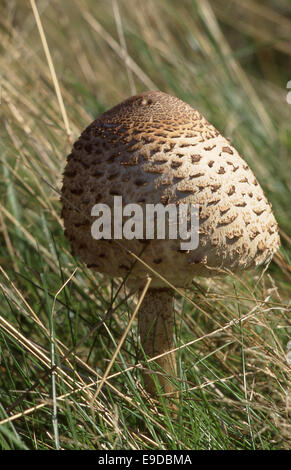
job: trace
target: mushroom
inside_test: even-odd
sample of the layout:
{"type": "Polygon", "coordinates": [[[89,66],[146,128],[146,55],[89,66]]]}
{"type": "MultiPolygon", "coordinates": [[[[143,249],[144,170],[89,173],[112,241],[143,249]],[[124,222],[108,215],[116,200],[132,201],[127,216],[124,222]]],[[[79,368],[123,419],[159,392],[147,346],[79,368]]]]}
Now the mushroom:
{"type": "Polygon", "coordinates": [[[65,167],[62,191],[62,216],[64,220],[65,231],[73,250],[90,268],[113,277],[123,277],[128,274],[131,285],[138,285],[150,275],[152,281],[138,314],[139,330],[142,348],[147,357],[162,356],[156,359],[158,370],[144,372],[145,389],[153,395],[157,393],[156,384],[160,386],[162,392],[176,396],[176,389],[171,380],[176,374],[173,333],[174,327],[173,290],[170,285],[185,289],[196,275],[209,277],[227,272],[237,272],[268,263],[279,246],[278,227],[269,204],[251,169],[226,138],[197,111],[176,97],[157,91],[150,91],[129,98],[103,114],[86,128],[74,145],[65,167]],[[179,237],[175,239],[141,238],[111,240],[106,238],[97,240],[92,237],[92,207],[100,202],[113,209],[115,197],[122,197],[123,206],[135,203],[144,208],[150,204],[174,205],[179,208],[181,204],[193,205],[199,209],[199,244],[196,249],[182,250],[179,237]],[[136,262],[130,253],[135,253],[143,262],[136,262]]]}

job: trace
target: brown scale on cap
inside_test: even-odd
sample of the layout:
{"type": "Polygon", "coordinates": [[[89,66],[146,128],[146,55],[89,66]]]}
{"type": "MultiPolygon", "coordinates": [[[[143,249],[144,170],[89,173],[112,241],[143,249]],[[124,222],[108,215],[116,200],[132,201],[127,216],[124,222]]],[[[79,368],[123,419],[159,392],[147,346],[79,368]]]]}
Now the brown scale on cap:
{"type": "MultiPolygon", "coordinates": [[[[138,256],[144,248],[141,256],[144,262],[157,271],[175,286],[186,287],[196,275],[213,276],[225,268],[233,272],[255,267],[270,260],[279,246],[277,225],[269,204],[260,186],[247,164],[227,140],[197,111],[179,99],[161,92],[151,91],[130,98],[106,112],[93,122],[81,135],[68,158],[64,174],[62,197],[64,225],[73,250],[88,266],[113,277],[124,276],[134,263],[133,258],[114,241],[94,240],[91,235],[91,225],[95,219],[91,215],[91,210],[95,203],[103,203],[112,207],[115,194],[123,197],[123,205],[130,203],[195,204],[200,210],[199,245],[196,250],[184,252],[180,249],[180,240],[151,240],[145,245],[142,240],[119,240],[138,256]]],[[[133,283],[145,278],[149,273],[143,264],[137,262],[130,276],[133,283]]],[[[152,291],[156,288],[157,296],[165,286],[158,277],[154,277],[151,285],[152,291]]],[[[148,354],[156,352],[156,347],[146,347],[148,354]]],[[[153,311],[158,318],[158,313],[151,303],[153,311]]],[[[167,371],[173,370],[172,362],[167,371]]],[[[168,386],[161,382],[166,391],[168,386]]],[[[166,343],[168,348],[173,344],[166,343]]]]}
{"type": "MultiPolygon", "coordinates": [[[[179,250],[180,240],[155,240],[150,243],[141,258],[148,264],[156,269],[155,259],[159,259],[159,273],[177,286],[184,287],[197,275],[210,276],[215,275],[215,268],[225,268],[234,271],[250,268],[269,261],[279,245],[277,226],[269,204],[249,167],[227,140],[197,111],[179,99],[160,92],[148,92],[130,98],[103,114],[86,129],[75,144],[65,169],[62,193],[63,215],[66,230],[74,250],[89,265],[98,264],[98,270],[112,276],[124,276],[125,266],[131,267],[133,259],[116,244],[94,240],[91,235],[91,224],[80,223],[80,219],[94,220],[91,216],[92,205],[101,202],[112,206],[115,194],[122,196],[124,205],[130,203],[192,203],[202,208],[200,226],[203,232],[203,245],[186,255],[179,250]],[[105,252],[107,256],[102,260],[99,255],[105,252]],[[237,236],[237,230],[242,230],[242,236],[237,236]],[[196,263],[199,258],[204,259],[203,263],[196,263]]],[[[147,272],[143,265],[137,264],[132,274],[132,279],[144,278],[147,272]]],[[[134,240],[124,244],[137,254],[141,252],[142,244],[134,240]]],[[[154,286],[163,287],[158,278],[153,281],[154,286]]]]}

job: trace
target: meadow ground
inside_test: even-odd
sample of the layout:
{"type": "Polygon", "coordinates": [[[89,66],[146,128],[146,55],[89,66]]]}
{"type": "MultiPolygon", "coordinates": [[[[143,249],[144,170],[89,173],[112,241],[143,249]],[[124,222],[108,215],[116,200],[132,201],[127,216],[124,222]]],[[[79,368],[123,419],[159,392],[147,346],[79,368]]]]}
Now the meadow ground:
{"type": "Polygon", "coordinates": [[[0,230],[0,449],[290,449],[290,423],[287,345],[290,335],[291,158],[291,44],[291,1],[229,0],[121,0],[1,1],[0,40],[1,103],[0,108],[0,230]],[[221,279],[195,279],[185,298],[176,294],[175,305],[176,323],[175,340],[178,351],[178,378],[173,380],[180,393],[178,416],[174,420],[165,401],[153,404],[143,391],[141,371],[139,367],[137,327],[134,323],[113,364],[106,382],[96,397],[96,389],[133,313],[137,299],[125,290],[122,279],[112,280],[92,272],[72,256],[63,232],[59,194],[65,162],[73,141],[88,124],[102,112],[130,95],[150,89],[158,89],[177,96],[196,108],[230,140],[252,168],[272,205],[279,224],[282,245],[266,272],[259,270],[221,279]]]}

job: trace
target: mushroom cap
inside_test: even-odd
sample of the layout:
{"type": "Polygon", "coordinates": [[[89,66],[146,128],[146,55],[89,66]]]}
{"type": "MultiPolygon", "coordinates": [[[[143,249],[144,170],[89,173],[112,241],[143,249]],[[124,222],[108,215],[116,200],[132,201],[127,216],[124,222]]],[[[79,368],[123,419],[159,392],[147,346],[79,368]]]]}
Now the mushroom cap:
{"type": "MultiPolygon", "coordinates": [[[[280,244],[277,224],[269,204],[251,169],[226,138],[197,111],[179,99],[161,92],[151,91],[127,99],[103,114],[86,128],[74,145],[65,169],[62,191],[62,216],[64,220],[65,233],[69,240],[74,254],[78,255],[89,267],[113,277],[123,277],[130,269],[132,283],[144,278],[150,272],[145,265],[135,260],[121,245],[127,248],[175,286],[186,287],[196,275],[209,277],[227,271],[236,272],[269,262],[280,244]],[[181,251],[181,239],[151,240],[97,240],[92,237],[91,226],[95,218],[91,216],[92,207],[99,202],[113,208],[114,196],[122,196],[123,206],[130,203],[140,204],[144,208],[146,204],[192,204],[199,208],[199,247],[193,250],[181,251]]],[[[164,284],[157,276],[152,285],[158,287],[164,284]]]]}

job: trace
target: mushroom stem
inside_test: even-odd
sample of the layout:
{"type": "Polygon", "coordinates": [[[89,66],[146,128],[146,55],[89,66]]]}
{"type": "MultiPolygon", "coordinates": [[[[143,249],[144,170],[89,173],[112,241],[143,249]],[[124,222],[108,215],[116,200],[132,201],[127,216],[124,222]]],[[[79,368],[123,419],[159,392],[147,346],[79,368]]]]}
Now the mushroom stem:
{"type": "MultiPolygon", "coordinates": [[[[139,333],[143,350],[147,357],[151,358],[157,356],[173,349],[174,347],[174,315],[173,302],[174,298],[172,289],[166,288],[150,288],[147,293],[140,308],[138,317],[139,325],[139,333]]],[[[177,371],[175,353],[171,352],[155,360],[159,367],[157,377],[163,393],[171,393],[172,398],[177,396],[177,390],[171,382],[170,377],[176,376],[177,371]]],[[[147,392],[153,396],[157,395],[157,390],[152,376],[157,372],[150,372],[146,371],[143,376],[144,378],[144,386],[147,392]]],[[[149,368],[153,369],[153,363],[149,363],[149,368]]]]}

